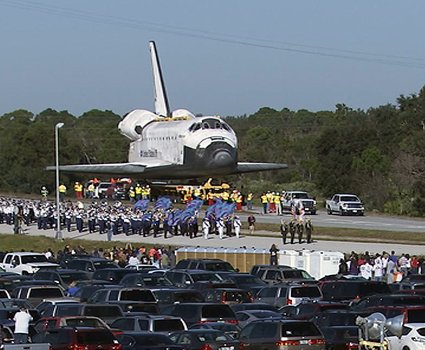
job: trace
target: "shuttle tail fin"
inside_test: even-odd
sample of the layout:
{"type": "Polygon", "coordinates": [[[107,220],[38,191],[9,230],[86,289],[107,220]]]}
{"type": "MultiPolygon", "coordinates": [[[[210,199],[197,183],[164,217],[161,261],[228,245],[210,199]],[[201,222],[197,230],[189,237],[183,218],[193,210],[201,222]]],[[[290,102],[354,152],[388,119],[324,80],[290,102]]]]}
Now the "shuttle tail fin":
{"type": "Polygon", "coordinates": [[[151,56],[154,85],[155,105],[155,114],[166,117],[170,116],[169,106],[166,92],[162,74],[158,55],[157,54],[156,46],[154,41],[150,41],[149,44],[151,56]]]}

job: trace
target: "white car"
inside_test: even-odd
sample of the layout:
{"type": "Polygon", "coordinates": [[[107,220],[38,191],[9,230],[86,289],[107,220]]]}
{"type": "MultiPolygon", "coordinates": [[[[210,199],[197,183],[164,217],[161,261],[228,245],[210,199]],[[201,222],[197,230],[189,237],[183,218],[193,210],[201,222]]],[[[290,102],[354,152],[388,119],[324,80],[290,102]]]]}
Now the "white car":
{"type": "Polygon", "coordinates": [[[388,350],[423,350],[425,347],[425,323],[407,323],[403,325],[402,335],[400,339],[396,336],[391,336],[385,337],[389,345],[388,350]]]}

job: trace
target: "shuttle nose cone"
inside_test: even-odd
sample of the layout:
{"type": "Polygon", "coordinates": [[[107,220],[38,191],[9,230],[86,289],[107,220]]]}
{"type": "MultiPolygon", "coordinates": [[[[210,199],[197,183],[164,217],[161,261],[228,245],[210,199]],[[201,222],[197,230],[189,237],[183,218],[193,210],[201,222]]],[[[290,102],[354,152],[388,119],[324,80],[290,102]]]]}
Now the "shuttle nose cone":
{"type": "Polygon", "coordinates": [[[217,167],[224,167],[232,165],[234,163],[234,159],[228,150],[217,150],[213,155],[211,160],[212,166],[217,167]]]}

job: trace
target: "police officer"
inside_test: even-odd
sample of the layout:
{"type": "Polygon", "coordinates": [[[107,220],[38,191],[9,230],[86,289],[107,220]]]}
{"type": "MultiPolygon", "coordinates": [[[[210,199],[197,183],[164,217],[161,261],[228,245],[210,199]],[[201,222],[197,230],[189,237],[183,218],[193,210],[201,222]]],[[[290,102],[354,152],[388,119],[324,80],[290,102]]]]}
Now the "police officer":
{"type": "Polygon", "coordinates": [[[288,223],[284,220],[282,219],[281,221],[280,230],[284,246],[286,243],[287,236],[289,232],[289,227],[288,223]]]}

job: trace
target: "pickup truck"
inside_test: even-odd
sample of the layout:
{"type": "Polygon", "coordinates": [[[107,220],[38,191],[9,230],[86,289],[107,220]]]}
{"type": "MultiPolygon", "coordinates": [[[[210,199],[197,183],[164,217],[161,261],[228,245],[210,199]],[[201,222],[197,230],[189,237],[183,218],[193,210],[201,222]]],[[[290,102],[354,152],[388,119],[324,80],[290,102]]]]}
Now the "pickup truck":
{"type": "Polygon", "coordinates": [[[0,267],[7,272],[11,272],[16,273],[23,275],[31,275],[41,269],[55,269],[59,267],[59,265],[48,261],[48,260],[44,254],[31,252],[17,252],[15,253],[8,253],[4,256],[3,260],[0,264],[0,267]]]}
{"type": "Polygon", "coordinates": [[[301,191],[286,191],[283,196],[281,203],[283,211],[292,211],[292,208],[296,206],[297,204],[301,202],[303,207],[306,214],[316,214],[317,208],[315,200],[309,196],[307,192],[301,191]]]}
{"type": "Polygon", "coordinates": [[[331,199],[326,201],[326,209],[328,214],[331,215],[334,213],[338,213],[340,215],[357,215],[364,216],[364,206],[360,199],[356,195],[352,194],[335,194],[331,199]]]}

